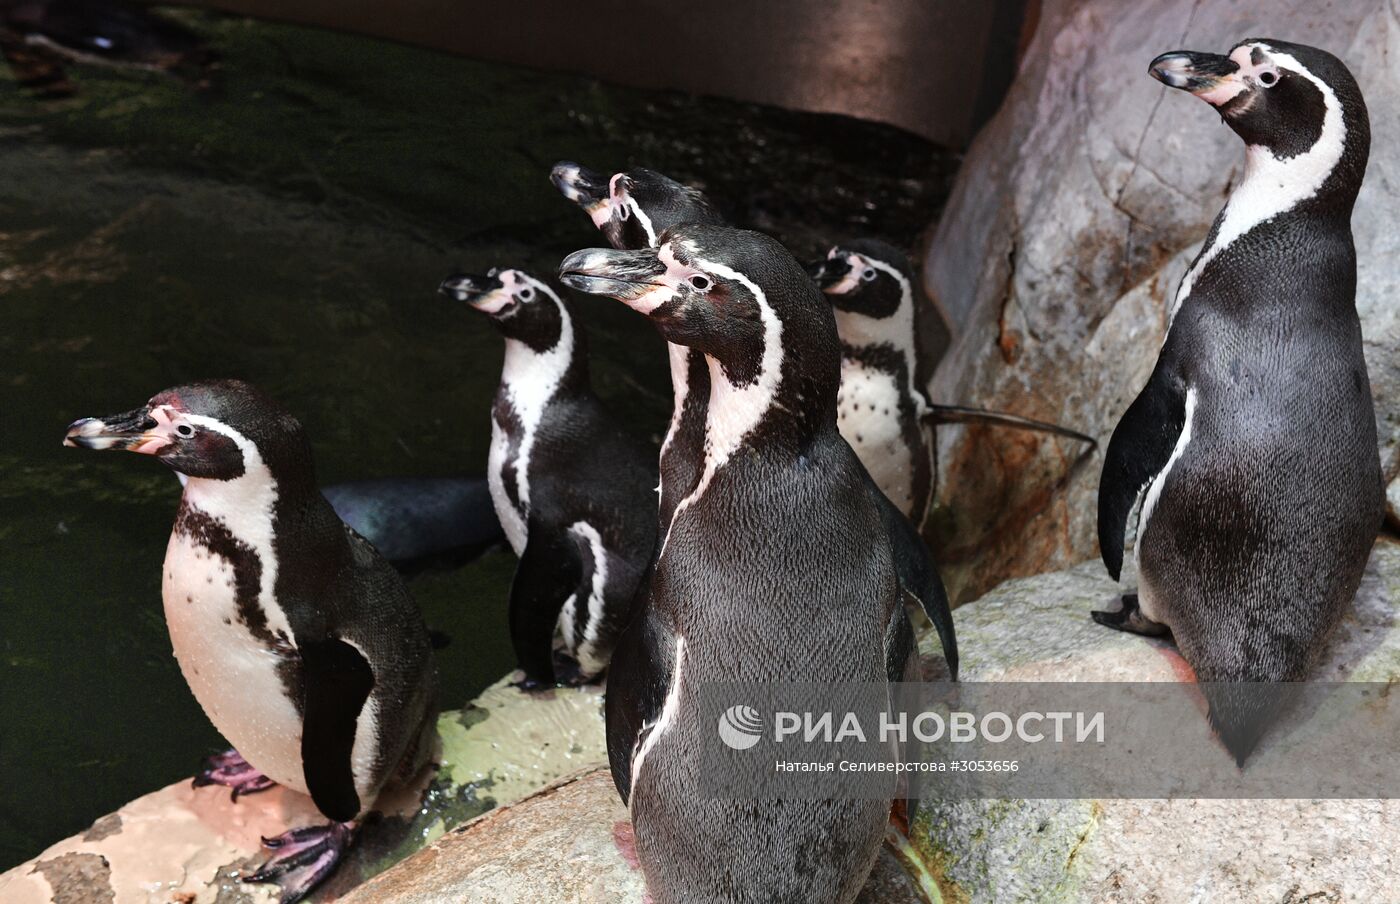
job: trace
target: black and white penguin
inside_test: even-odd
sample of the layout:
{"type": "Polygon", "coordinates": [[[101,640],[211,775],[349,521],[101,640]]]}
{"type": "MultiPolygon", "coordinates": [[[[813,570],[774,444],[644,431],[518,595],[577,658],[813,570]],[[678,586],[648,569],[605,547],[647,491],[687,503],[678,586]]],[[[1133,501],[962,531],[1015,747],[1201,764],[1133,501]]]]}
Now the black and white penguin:
{"type": "Polygon", "coordinates": [[[99,450],[127,450],[154,457],[187,479],[164,561],[162,596],[174,653],[195,696],[217,729],[237,748],[214,761],[195,783],[229,785],[236,795],[265,789],[276,783],[309,795],[330,824],[297,829],[266,842],[275,853],[247,882],[277,882],[284,890],[283,902],[297,900],[331,872],[353,835],[354,822],[371,810],[385,784],[415,776],[433,753],[436,677],[428,632],[399,575],[364,540],[343,525],[317,488],[309,444],[299,423],[253,387],[235,380],[186,385],[159,393],[143,406],[119,415],[78,420],[68,430],[64,445],[99,450]]]}
{"type": "MultiPolygon", "coordinates": [[[[680,224],[725,225],[724,220],[703,193],[652,170],[636,169],[605,177],[574,162],[561,162],[554,167],[550,178],[565,196],[581,206],[616,249],[627,250],[656,247],[662,234],[680,224]]],[[[663,542],[679,502],[692,492],[701,475],[701,465],[705,455],[710,376],[704,353],[680,343],[668,341],[674,396],[673,418],[662,449],[658,542],[663,542]]],[[[887,497],[876,500],[890,540],[902,586],[937,629],[951,677],[958,676],[958,655],[950,608],[942,580],[916,527],[887,497]]],[[[878,496],[881,489],[872,482],[878,496]]]]}
{"type": "Polygon", "coordinates": [[[703,352],[711,378],[700,480],[679,504],[655,566],[646,601],[623,643],[636,644],[625,674],[611,673],[607,701],[609,756],[620,793],[628,803],[650,895],[660,904],[703,900],[837,902],[853,901],[875,862],[895,789],[887,800],[787,800],[757,808],[752,801],[706,798],[701,792],[699,749],[715,728],[696,708],[697,687],[715,681],[881,682],[911,676],[917,660],[882,519],[863,467],[835,427],[840,354],[831,310],[799,264],[775,241],[759,233],[689,223],[666,231],[657,250],[580,250],[561,264],[561,278],[574,289],[616,298],[648,316],[668,340],[703,352]]]}
{"type": "Polygon", "coordinates": [[[1318,48],[1254,38],[1234,46],[1228,56],[1182,51],[1155,58],[1150,74],[1209,102],[1246,144],[1246,168],[1180,285],[1171,308],[1168,330],[1154,372],[1115,430],[1105,460],[1099,498],[1099,536],[1105,565],[1115,579],[1120,575],[1127,518],[1141,495],[1137,537],[1138,589],[1117,612],[1094,612],[1100,624],[1149,635],[1169,633],[1203,685],[1213,725],[1240,764],[1249,756],[1278,709],[1278,699],[1219,682],[1293,682],[1305,679],[1357,589],[1382,518],[1383,494],[1374,411],[1355,304],[1356,262],[1349,218],[1368,162],[1368,112],[1356,82],[1341,61],[1318,48]]]}
{"type": "Polygon", "coordinates": [[[507,341],[502,376],[493,407],[488,479],[497,514],[519,561],[510,597],[510,630],[525,689],[554,686],[557,677],[554,656],[556,632],[562,636],[563,652],[577,664],[566,663],[566,682],[589,682],[605,671],[655,542],[656,452],[622,428],[594,395],[590,385],[585,337],[571,304],[546,283],[518,270],[504,269],[483,276],[457,275],[444,280],[439,291],[488,315],[507,341]]]}
{"type": "Polygon", "coordinates": [[[810,264],[807,270],[833,303],[842,349],[842,383],[838,401],[838,425],[880,488],[913,523],[922,529],[937,485],[935,424],[981,422],[1066,436],[1096,446],[1094,439],[1059,426],[1004,413],[931,403],[918,380],[916,279],[908,255],[883,242],[866,238],[831,247],[826,258],[810,264]]]}
{"type": "MultiPolygon", "coordinates": [[[[551,180],[564,196],[581,207],[614,248],[625,251],[656,247],[661,232],[681,223],[721,225],[723,220],[701,192],[653,171],[639,168],[607,177],[573,162],[560,162],[551,171],[551,180]]],[[[698,466],[705,441],[704,428],[709,397],[709,371],[702,354],[681,344],[667,342],[674,400],[672,417],[660,453],[660,495],[657,514],[659,543],[663,538],[678,504],[694,487],[700,475],[698,466]]]]}

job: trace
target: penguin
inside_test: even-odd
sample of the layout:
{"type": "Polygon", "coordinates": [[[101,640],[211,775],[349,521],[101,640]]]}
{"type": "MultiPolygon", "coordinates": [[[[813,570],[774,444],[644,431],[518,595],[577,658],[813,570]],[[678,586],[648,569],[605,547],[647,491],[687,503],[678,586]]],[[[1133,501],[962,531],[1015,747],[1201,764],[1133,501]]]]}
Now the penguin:
{"type": "Polygon", "coordinates": [[[1234,188],[1173,298],[1166,335],[1150,379],[1117,424],[1107,451],[1098,499],[1098,531],[1103,561],[1114,580],[1120,578],[1127,518],[1141,497],[1137,534],[1138,589],[1115,611],[1093,613],[1099,624],[1151,636],[1170,635],[1203,686],[1213,727],[1241,767],[1281,708],[1281,695],[1240,683],[1304,681],[1356,592],[1383,516],[1383,492],[1374,412],[1355,302],[1356,260],[1349,218],[1366,168],[1370,139],[1367,109],[1355,80],[1341,61],[1320,49],[1268,39],[1250,39],[1235,45],[1227,55],[1177,51],[1153,59],[1149,74],[1171,87],[1185,89],[1210,104],[1247,145],[1244,178],[1234,188]]]}
{"type": "Polygon", "coordinates": [[[371,543],[400,573],[410,577],[432,569],[457,567],[474,559],[504,539],[485,476],[465,477],[403,477],[364,479],[330,485],[321,490],[341,520],[371,543]]]}
{"type": "MultiPolygon", "coordinates": [[[[616,250],[634,250],[656,247],[662,234],[680,224],[727,225],[715,206],[699,191],[652,170],[636,169],[606,177],[574,162],[559,162],[551,171],[551,180],[564,196],[582,207],[616,250]]],[[[661,451],[658,543],[663,542],[679,502],[693,490],[700,477],[706,442],[705,426],[709,402],[710,369],[702,352],[668,340],[674,396],[673,418],[661,451]]],[[[892,547],[902,587],[936,628],[950,675],[955,681],[959,670],[956,636],[945,588],[928,549],[915,525],[870,482],[892,547]]]]}
{"type": "Polygon", "coordinates": [[[797,261],[777,242],[763,234],[687,223],[663,232],[656,250],[580,250],[562,261],[560,278],[573,289],[616,298],[649,317],[667,340],[703,352],[711,378],[700,478],[678,505],[653,570],[648,596],[623,643],[636,644],[627,674],[611,673],[606,704],[609,759],[622,799],[627,802],[649,893],[657,904],[698,901],[848,903],[856,898],[873,865],[896,792],[893,780],[886,800],[781,800],[758,806],[752,801],[703,796],[696,752],[715,729],[696,707],[698,688],[715,681],[885,682],[912,678],[917,662],[888,537],[865,470],[835,426],[840,353],[831,309],[797,261]]]}
{"type": "Polygon", "coordinates": [[[826,258],[809,264],[808,271],[835,307],[838,332],[842,345],[842,382],[838,402],[838,424],[882,491],[922,531],[936,486],[934,426],[941,423],[982,422],[1052,433],[1085,442],[1090,451],[1098,445],[1094,439],[1066,428],[1013,415],[973,408],[932,404],[920,385],[915,323],[917,313],[913,286],[917,284],[908,255],[883,242],[866,238],[831,247],[826,258]]]}
{"type": "MultiPolygon", "coordinates": [[[[702,193],[649,169],[636,169],[607,177],[574,162],[560,162],[551,170],[551,180],[566,198],[579,205],[616,250],[635,250],[655,247],[661,232],[680,223],[722,225],[724,221],[702,193]]],[[[661,448],[659,463],[658,544],[664,536],[678,503],[692,489],[699,477],[698,454],[705,442],[704,427],[709,396],[709,372],[703,355],[679,343],[666,343],[674,395],[673,414],[661,448]]]]}
{"type": "Polygon", "coordinates": [[[207,77],[219,59],[198,35],[172,19],[155,14],[139,6],[113,0],[0,0],[0,47],[19,84],[43,97],[67,97],[77,93],[77,87],[66,77],[65,64],[74,63],[163,72],[194,78],[199,87],[208,87],[207,77]]]}
{"type": "Polygon", "coordinates": [[[418,774],[434,751],[436,676],[428,631],[400,577],[372,546],[342,524],[317,488],[310,446],[299,422],[246,382],[226,380],[190,384],[162,391],[139,408],[112,416],[82,419],[69,426],[64,445],[95,450],[125,450],[153,457],[186,478],[163,569],[162,597],[173,649],[185,679],[214,725],[236,748],[213,760],[194,783],[229,785],[235,797],[279,785],[310,796],[329,824],[299,828],[264,842],[273,853],[248,882],[277,882],[285,901],[297,901],[331,872],[353,837],[356,822],[371,811],[382,789],[418,774]]]}
{"type": "Polygon", "coordinates": [[[526,691],[553,686],[558,678],[575,685],[595,680],[605,670],[655,543],[656,452],[619,426],[590,388],[585,337],[571,304],[546,283],[519,270],[504,269],[481,276],[457,274],[441,283],[440,293],[488,315],[507,341],[502,377],[493,407],[488,479],[492,498],[506,537],[519,559],[510,597],[510,632],[526,691]],[[553,652],[556,632],[563,637],[564,673],[557,675],[553,652]]]}

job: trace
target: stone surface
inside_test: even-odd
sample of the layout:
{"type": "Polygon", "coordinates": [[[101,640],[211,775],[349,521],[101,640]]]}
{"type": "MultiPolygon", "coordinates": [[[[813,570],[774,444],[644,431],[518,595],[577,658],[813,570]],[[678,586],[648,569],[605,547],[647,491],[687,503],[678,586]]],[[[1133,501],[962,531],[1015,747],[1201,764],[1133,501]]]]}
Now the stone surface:
{"type": "MultiPolygon", "coordinates": [[[[498,808],[451,832],[391,870],[374,877],[343,899],[344,904],[434,904],[445,901],[471,901],[475,904],[515,904],[522,901],[561,904],[642,904],[645,892],[642,874],[631,862],[629,814],[618,798],[607,768],[598,768],[558,783],[511,806],[498,808]]],[[[886,847],[858,904],[919,904],[920,900],[895,857],[886,847]]]]}
{"type": "MultiPolygon", "coordinates": [[[[939,880],[946,901],[975,902],[1321,902],[1394,900],[1394,878],[1400,874],[1400,800],[945,800],[925,799],[912,837],[939,880]]],[[[1089,610],[1108,607],[1120,590],[1095,561],[1065,571],[1007,582],[986,596],[955,611],[965,681],[1179,681],[1184,663],[1168,643],[1109,630],[1090,621],[1089,610]]],[[[1400,544],[1382,540],[1375,549],[1352,612],[1347,615],[1314,678],[1321,680],[1400,682],[1400,544]]]]}
{"type": "MultiPolygon", "coordinates": [[[[1400,195],[1400,70],[1392,63],[1400,47],[1400,21],[1388,2],[1231,4],[1179,0],[1136,6],[1130,16],[1111,0],[1047,0],[1010,95],[970,150],[925,259],[925,285],[955,334],[931,384],[933,399],[1000,409],[1065,424],[1100,438],[1102,450],[1122,413],[1146,380],[1163,337],[1165,306],[1244,164],[1243,145],[1206,105],[1147,76],[1147,62],[1163,51],[1184,48],[1221,52],[1245,36],[1274,35],[1327,48],[1347,62],[1368,97],[1374,148],[1353,221],[1359,262],[1357,292],[1387,480],[1400,470],[1400,234],[1391,223],[1400,195]]],[[[972,599],[1004,579],[1062,568],[1095,555],[1095,503],[1103,452],[1076,466],[1077,444],[1015,431],[945,426],[939,436],[940,513],[932,522],[944,550],[945,576],[956,599],[972,599]]],[[[1400,491],[1391,490],[1392,518],[1400,491]]]]}
{"type": "MultiPolygon", "coordinates": [[[[278,788],[231,802],[227,789],[213,786],[195,789],[185,780],[139,798],[95,822],[88,831],[55,844],[31,860],[0,875],[0,901],[10,904],[101,901],[116,904],[257,904],[274,900],[271,886],[239,884],[236,872],[261,862],[260,838],[323,820],[307,797],[278,788]]],[[[598,688],[562,689],[536,695],[525,695],[503,679],[462,710],[444,713],[438,722],[442,745],[441,767],[417,786],[381,801],[387,815],[366,825],[346,862],[311,900],[331,900],[427,844],[455,826],[500,804],[509,804],[572,772],[607,762],[601,715],[602,694],[598,688]]]]}
{"type": "MultiPolygon", "coordinates": [[[[861,900],[865,904],[914,902],[1101,901],[1109,902],[1386,900],[1400,867],[1400,801],[1033,800],[925,800],[911,837],[936,887],[919,898],[892,848],[887,847],[861,900]]],[[[399,904],[444,901],[641,902],[642,882],[618,846],[628,818],[606,772],[600,690],[595,688],[526,695],[501,681],[464,709],[441,716],[442,762],[421,804],[416,790],[386,802],[387,816],[368,825],[347,863],[312,900],[399,904]]],[[[231,802],[224,788],[193,789],[184,781],[142,797],[0,877],[0,901],[10,904],[95,901],[116,904],[256,904],[272,900],[269,887],[240,885],[237,874],[259,863],[259,837],[320,820],[307,798],[278,789],[231,802]]],[[[1091,622],[1088,611],[1109,605],[1120,590],[1094,561],[1067,570],[1009,582],[956,612],[964,681],[1180,681],[1183,663],[1167,643],[1108,630],[1091,622]]],[[[1400,682],[1400,543],[1378,543],[1360,591],[1315,677],[1328,680],[1400,682]]],[[[923,640],[927,672],[937,674],[941,658],[932,635],[923,640]]]]}

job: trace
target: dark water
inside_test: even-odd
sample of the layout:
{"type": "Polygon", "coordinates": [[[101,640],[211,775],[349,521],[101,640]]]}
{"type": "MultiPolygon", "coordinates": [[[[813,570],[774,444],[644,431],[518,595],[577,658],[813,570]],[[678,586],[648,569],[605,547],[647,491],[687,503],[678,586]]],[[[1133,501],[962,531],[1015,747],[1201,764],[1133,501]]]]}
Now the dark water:
{"type": "MultiPolygon", "coordinates": [[[[71,419],[132,408],[163,387],[198,378],[236,376],[258,383],[301,418],[313,440],[322,483],[376,475],[439,475],[483,471],[502,343],[485,321],[434,296],[437,280],[453,267],[521,266],[551,275],[564,253],[598,243],[585,218],[557,195],[545,176],[551,163],[567,157],[604,170],[645,164],[706,186],[739,222],[773,231],[806,256],[833,238],[869,233],[907,244],[939,211],[952,170],[952,156],[901,132],[844,119],[790,113],[718,100],[608,87],[589,80],[471,62],[362,39],[236,20],[193,18],[226,60],[216,89],[201,94],[160,75],[82,69],[76,100],[37,103],[0,74],[0,867],[8,868],[140,793],[190,774],[200,757],[224,746],[189,693],[171,655],[159,600],[159,569],[179,491],[173,476],[151,460],[62,449],[59,441],[71,419]]],[[[457,706],[513,666],[503,617],[514,557],[500,550],[457,572],[427,575],[411,585],[431,624],[454,639],[440,657],[445,705],[457,706]]],[[[596,389],[644,435],[658,437],[668,414],[669,385],[659,339],[643,320],[616,303],[586,301],[596,389]]]]}

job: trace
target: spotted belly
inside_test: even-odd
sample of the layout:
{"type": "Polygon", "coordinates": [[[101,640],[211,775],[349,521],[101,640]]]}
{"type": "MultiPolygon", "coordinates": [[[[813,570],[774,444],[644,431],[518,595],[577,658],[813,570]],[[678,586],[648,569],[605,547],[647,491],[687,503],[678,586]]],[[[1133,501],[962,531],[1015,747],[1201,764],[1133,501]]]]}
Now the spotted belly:
{"type": "Polygon", "coordinates": [[[916,507],[915,495],[914,450],[909,447],[900,415],[901,394],[894,375],[884,371],[847,363],[842,368],[842,379],[838,397],[838,427],[880,489],[904,514],[909,515],[916,507]]]}
{"type": "Polygon", "coordinates": [[[234,567],[227,561],[178,531],[168,545],[163,574],[164,610],[176,659],[190,688],[216,728],[250,764],[277,783],[307,793],[301,758],[302,719],[287,690],[287,676],[295,674],[295,650],[291,640],[278,632],[272,645],[254,636],[238,610],[234,567]]]}

